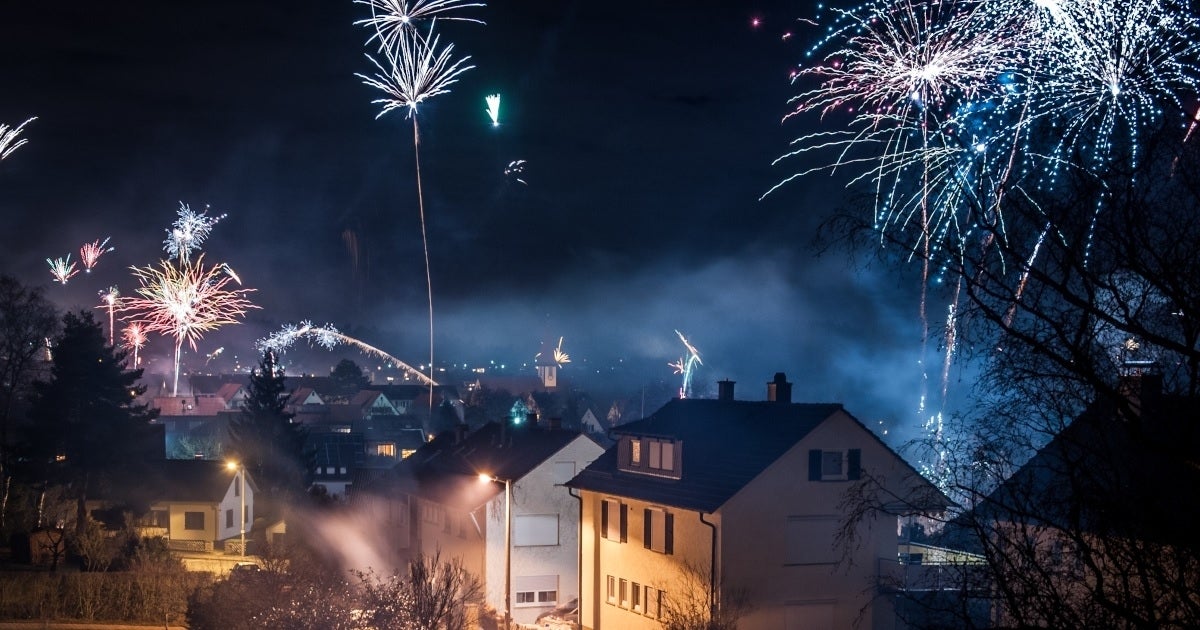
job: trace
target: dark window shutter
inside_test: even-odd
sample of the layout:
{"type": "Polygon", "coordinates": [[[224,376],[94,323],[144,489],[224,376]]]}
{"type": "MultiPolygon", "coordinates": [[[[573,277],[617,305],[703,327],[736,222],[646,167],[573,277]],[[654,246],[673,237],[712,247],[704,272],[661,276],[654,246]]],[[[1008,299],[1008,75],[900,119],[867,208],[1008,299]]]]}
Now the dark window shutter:
{"type": "Polygon", "coordinates": [[[665,513],[665,523],[664,546],[665,553],[669,554],[673,554],[673,513],[665,513]]]}
{"type": "Polygon", "coordinates": [[[609,508],[609,502],[606,500],[601,500],[601,538],[608,538],[609,508]]]}
{"type": "Polygon", "coordinates": [[[620,519],[619,523],[620,527],[620,542],[624,543],[627,541],[628,523],[628,505],[621,503],[620,506],[620,519]]]}
{"type": "Polygon", "coordinates": [[[648,549],[652,548],[652,513],[649,508],[645,508],[644,511],[643,527],[644,533],[644,548],[648,549]]]}
{"type": "Polygon", "coordinates": [[[861,449],[850,449],[848,452],[848,457],[847,478],[850,480],[857,480],[861,478],[861,449]]]}
{"type": "Polygon", "coordinates": [[[817,481],[821,480],[822,474],[822,451],[818,449],[813,449],[809,451],[809,481],[817,481]]]}

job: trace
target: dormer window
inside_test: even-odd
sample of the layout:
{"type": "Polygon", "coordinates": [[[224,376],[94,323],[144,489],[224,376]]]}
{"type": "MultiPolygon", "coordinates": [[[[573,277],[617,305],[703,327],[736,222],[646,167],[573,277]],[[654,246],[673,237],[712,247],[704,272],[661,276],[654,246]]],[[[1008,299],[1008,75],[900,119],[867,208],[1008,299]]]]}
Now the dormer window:
{"type": "Polygon", "coordinates": [[[681,475],[681,441],[665,438],[634,437],[623,437],[619,443],[619,470],[678,479],[681,475]]]}

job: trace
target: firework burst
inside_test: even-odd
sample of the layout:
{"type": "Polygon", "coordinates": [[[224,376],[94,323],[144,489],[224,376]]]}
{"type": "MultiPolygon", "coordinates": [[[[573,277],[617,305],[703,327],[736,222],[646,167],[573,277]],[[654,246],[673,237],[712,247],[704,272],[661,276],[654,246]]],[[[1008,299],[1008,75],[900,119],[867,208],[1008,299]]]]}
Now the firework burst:
{"type": "Polygon", "coordinates": [[[461,0],[370,0],[355,0],[355,4],[364,4],[370,6],[372,17],[356,21],[355,25],[370,26],[374,32],[366,43],[376,40],[380,41],[380,50],[397,47],[399,40],[412,33],[418,23],[427,20],[431,22],[435,19],[463,21],[484,24],[481,20],[453,15],[449,12],[467,8],[486,7],[484,3],[464,2],[461,0]]]}
{"type": "Polygon", "coordinates": [[[32,117],[15,127],[10,127],[5,124],[0,124],[0,161],[6,158],[17,149],[26,144],[27,140],[19,137],[25,126],[36,119],[36,117],[32,117]]]}
{"type": "Polygon", "coordinates": [[[365,354],[392,363],[404,372],[431,387],[437,385],[436,381],[404,362],[380,349],[343,334],[331,325],[315,326],[310,321],[303,321],[298,325],[286,324],[278,331],[256,342],[257,349],[261,352],[270,351],[282,355],[298,340],[305,339],[329,351],[342,344],[353,346],[365,354]]]}
{"type": "Polygon", "coordinates": [[[69,279],[78,273],[75,263],[70,260],[70,254],[56,259],[46,259],[55,282],[65,285],[69,279]]]}
{"type": "Polygon", "coordinates": [[[224,265],[205,267],[202,254],[197,260],[184,262],[176,266],[167,261],[161,261],[158,267],[132,267],[133,275],[140,283],[136,297],[125,300],[119,309],[129,321],[142,324],[146,332],[157,332],[174,338],[175,342],[173,395],[177,395],[182,345],[186,341],[194,351],[197,342],[206,333],[230,324],[236,324],[248,309],[257,308],[246,296],[255,289],[242,288],[230,289],[229,285],[234,279],[226,273],[224,265]]]}
{"type": "Polygon", "coordinates": [[[108,243],[111,238],[107,237],[102,241],[98,239],[90,243],[86,243],[80,247],[80,259],[86,272],[90,273],[91,269],[96,265],[99,259],[103,254],[115,251],[115,247],[109,247],[108,243]]]}
{"type": "Polygon", "coordinates": [[[501,98],[499,94],[492,94],[485,97],[486,109],[493,126],[499,126],[500,106],[501,98]]]}
{"type": "Polygon", "coordinates": [[[139,364],[138,353],[148,340],[145,328],[140,322],[130,322],[123,330],[122,336],[125,346],[133,350],[133,365],[135,369],[139,364]]]}
{"type": "Polygon", "coordinates": [[[177,213],[177,218],[171,228],[167,229],[167,238],[164,242],[164,250],[170,258],[175,258],[182,264],[186,265],[189,261],[191,252],[200,248],[215,224],[228,216],[224,214],[217,216],[208,216],[208,206],[205,211],[198,214],[191,210],[189,205],[180,202],[180,207],[177,213]]]}

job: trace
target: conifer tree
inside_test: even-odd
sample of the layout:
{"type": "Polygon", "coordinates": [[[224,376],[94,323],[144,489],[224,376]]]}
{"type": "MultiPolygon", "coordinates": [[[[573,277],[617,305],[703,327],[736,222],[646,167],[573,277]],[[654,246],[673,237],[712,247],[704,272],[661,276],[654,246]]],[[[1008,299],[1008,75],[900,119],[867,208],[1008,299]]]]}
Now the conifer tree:
{"type": "Polygon", "coordinates": [[[88,496],[107,486],[116,498],[138,478],[146,461],[163,458],[163,445],[156,442],[150,423],[159,413],[136,400],[146,389],[138,384],[143,370],[126,370],[126,353],[109,345],[101,327],[89,311],[64,314],[62,332],[53,345],[50,380],[35,383],[35,394],[30,411],[30,425],[26,432],[26,460],[32,464],[30,471],[38,481],[66,486],[77,503],[78,532],[86,526],[88,496]]]}
{"type": "Polygon", "coordinates": [[[284,370],[278,366],[275,354],[269,350],[264,352],[258,367],[252,372],[241,414],[230,426],[231,441],[229,450],[245,467],[263,490],[282,500],[298,495],[305,490],[311,469],[312,456],[305,448],[307,432],[303,426],[293,422],[294,414],[285,411],[289,393],[285,387],[284,370]]]}

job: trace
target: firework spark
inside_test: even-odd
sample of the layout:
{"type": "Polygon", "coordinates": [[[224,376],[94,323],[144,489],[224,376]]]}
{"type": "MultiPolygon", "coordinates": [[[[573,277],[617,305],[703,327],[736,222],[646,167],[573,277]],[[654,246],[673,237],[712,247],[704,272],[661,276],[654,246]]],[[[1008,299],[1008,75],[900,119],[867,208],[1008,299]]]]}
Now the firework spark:
{"type": "Polygon", "coordinates": [[[374,56],[365,55],[378,70],[373,77],[355,73],[366,84],[383,92],[386,96],[371,102],[383,106],[376,119],[395,109],[407,109],[407,116],[412,117],[419,104],[435,96],[449,92],[448,87],[458,81],[458,76],[475,66],[466,64],[470,56],[455,60],[453,56],[453,43],[439,49],[439,36],[431,33],[428,38],[418,35],[400,38],[395,47],[388,47],[382,51],[385,63],[381,64],[374,56]]]}
{"type": "Polygon", "coordinates": [[[509,162],[504,171],[505,176],[511,178],[517,182],[524,185],[528,185],[526,180],[523,179],[526,164],[526,160],[520,159],[509,162]]]}
{"type": "Polygon", "coordinates": [[[19,137],[25,126],[36,119],[36,117],[32,117],[15,127],[10,127],[5,124],[0,124],[0,161],[6,158],[17,149],[26,144],[27,140],[19,137]]]}
{"type": "Polygon", "coordinates": [[[98,292],[102,303],[98,308],[103,308],[107,309],[110,327],[109,342],[110,346],[115,345],[115,320],[114,318],[115,310],[119,302],[120,294],[117,286],[111,286],[106,290],[102,290],[98,292]]]}
{"type": "Polygon", "coordinates": [[[130,322],[123,330],[122,336],[125,346],[133,349],[133,365],[135,369],[139,364],[139,360],[138,353],[147,341],[147,334],[144,326],[138,322],[130,322]]]}
{"type": "Polygon", "coordinates": [[[462,21],[484,24],[481,20],[453,15],[448,12],[466,8],[485,7],[484,3],[463,2],[462,0],[371,0],[355,0],[355,4],[365,4],[371,8],[372,17],[356,21],[354,25],[371,26],[373,33],[366,43],[377,39],[380,43],[380,49],[394,48],[398,45],[398,41],[411,33],[419,22],[426,20],[432,21],[436,19],[462,21]]]}
{"type": "Polygon", "coordinates": [[[75,263],[70,261],[70,253],[64,257],[53,259],[46,258],[46,261],[50,267],[50,271],[56,282],[65,285],[69,279],[78,273],[75,263]]]}
{"type": "Polygon", "coordinates": [[[431,386],[437,385],[436,381],[399,359],[371,345],[343,334],[331,325],[315,326],[310,321],[302,321],[299,325],[287,324],[278,331],[257,341],[256,346],[260,352],[271,351],[281,355],[299,339],[306,339],[328,350],[343,344],[355,347],[366,354],[394,364],[405,373],[412,376],[424,384],[431,386]]]}
{"type": "Polygon", "coordinates": [[[680,331],[675,330],[675,332],[685,347],[688,353],[687,358],[681,358],[676,362],[667,364],[676,370],[675,374],[682,374],[683,378],[679,393],[681,399],[691,397],[693,393],[692,388],[692,379],[696,365],[702,365],[699,352],[680,331]]]}
{"type": "Polygon", "coordinates": [[[487,96],[485,99],[487,105],[486,110],[492,122],[493,127],[499,125],[500,106],[501,98],[499,94],[493,94],[487,96]]]}
{"type": "Polygon", "coordinates": [[[208,207],[202,212],[198,214],[191,210],[189,205],[180,202],[177,219],[167,231],[168,236],[164,243],[164,250],[171,258],[175,258],[182,264],[187,264],[192,251],[200,247],[214,226],[228,215],[223,214],[218,216],[208,216],[208,207]]]}
{"type": "Polygon", "coordinates": [[[562,350],[563,338],[561,335],[558,343],[554,350],[554,361],[560,366],[567,363],[570,363],[570,358],[568,354],[562,350]]]}
{"type": "Polygon", "coordinates": [[[205,267],[202,254],[196,261],[182,261],[177,267],[168,261],[161,261],[158,267],[131,268],[140,285],[136,297],[127,299],[119,310],[127,315],[125,319],[142,324],[146,332],[157,332],[174,338],[175,346],[173,395],[177,395],[182,345],[186,341],[194,351],[197,342],[206,333],[230,324],[236,324],[248,309],[258,308],[246,296],[255,289],[242,288],[234,289],[227,288],[232,279],[224,270],[224,265],[205,267]]]}
{"type": "Polygon", "coordinates": [[[109,247],[108,243],[111,237],[107,237],[102,240],[98,240],[82,245],[80,249],[80,259],[86,272],[89,273],[103,254],[115,251],[115,247],[109,247]]]}

